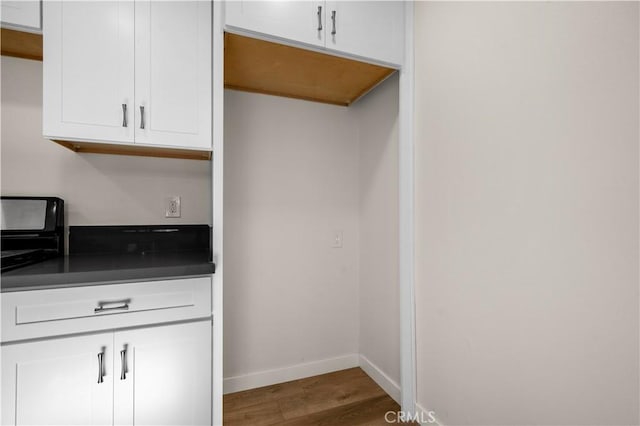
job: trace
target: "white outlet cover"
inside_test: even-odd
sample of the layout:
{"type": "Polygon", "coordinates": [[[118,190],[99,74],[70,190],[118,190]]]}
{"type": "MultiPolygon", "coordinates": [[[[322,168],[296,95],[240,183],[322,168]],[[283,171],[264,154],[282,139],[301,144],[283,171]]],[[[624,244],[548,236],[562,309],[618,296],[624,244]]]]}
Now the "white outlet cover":
{"type": "Polygon", "coordinates": [[[333,232],[332,237],[332,243],[331,247],[334,248],[342,248],[343,246],[343,233],[341,230],[337,230],[333,232]]]}
{"type": "Polygon", "coordinates": [[[171,196],[165,198],[165,218],[181,218],[181,203],[180,196],[171,196]]]}

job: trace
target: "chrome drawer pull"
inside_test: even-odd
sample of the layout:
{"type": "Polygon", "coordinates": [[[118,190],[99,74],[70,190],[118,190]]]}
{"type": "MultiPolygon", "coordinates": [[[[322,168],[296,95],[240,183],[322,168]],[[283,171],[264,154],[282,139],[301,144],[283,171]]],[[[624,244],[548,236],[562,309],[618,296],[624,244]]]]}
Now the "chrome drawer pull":
{"type": "Polygon", "coordinates": [[[321,31],[323,29],[322,22],[321,14],[322,12],[322,6],[318,6],[317,11],[318,24],[317,31],[321,31]]]}
{"type": "Polygon", "coordinates": [[[126,127],[128,126],[127,119],[127,104],[122,104],[123,118],[123,120],[122,127],[126,127]]]}
{"type": "Polygon", "coordinates": [[[140,106],[140,110],[141,120],[140,129],[145,129],[145,125],[144,112],[145,108],[144,106],[140,106]]]}
{"type": "Polygon", "coordinates": [[[97,382],[98,384],[103,383],[103,378],[104,374],[103,369],[103,354],[102,352],[98,354],[98,380],[97,382]]]}
{"type": "Polygon", "coordinates": [[[123,310],[128,310],[129,308],[130,298],[125,300],[110,302],[99,302],[98,307],[94,309],[94,313],[99,313],[108,311],[123,310]],[[107,307],[104,306],[107,305],[115,304],[119,303],[121,304],[117,306],[107,307]]]}
{"type": "Polygon", "coordinates": [[[121,373],[120,380],[125,380],[126,378],[126,348],[120,351],[121,359],[121,373]]]}
{"type": "Polygon", "coordinates": [[[332,35],[336,35],[336,11],[334,10],[331,15],[332,23],[332,29],[331,33],[332,35]]]}

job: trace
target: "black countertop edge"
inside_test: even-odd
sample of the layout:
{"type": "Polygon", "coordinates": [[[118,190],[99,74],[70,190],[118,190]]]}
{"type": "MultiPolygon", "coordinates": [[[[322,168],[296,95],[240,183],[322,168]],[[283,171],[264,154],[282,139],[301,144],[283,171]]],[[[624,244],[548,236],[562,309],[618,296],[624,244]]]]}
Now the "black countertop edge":
{"type": "Polygon", "coordinates": [[[148,277],[141,275],[137,277],[132,276],[125,279],[101,281],[87,281],[83,279],[86,277],[78,277],[78,280],[66,281],[65,283],[49,282],[40,281],[40,283],[22,283],[10,286],[6,286],[2,282],[1,292],[5,293],[23,291],[46,290],[79,287],[120,284],[169,280],[195,278],[212,275],[209,273],[204,273],[200,274],[176,275],[165,275],[157,277],[148,277]]]}
{"type": "Polygon", "coordinates": [[[215,264],[208,261],[208,255],[197,254],[169,254],[153,256],[125,256],[121,255],[105,256],[69,256],[52,259],[36,264],[4,273],[0,277],[0,292],[6,292],[47,289],[82,286],[88,286],[129,282],[152,281],[209,275],[215,273],[215,264]]]}

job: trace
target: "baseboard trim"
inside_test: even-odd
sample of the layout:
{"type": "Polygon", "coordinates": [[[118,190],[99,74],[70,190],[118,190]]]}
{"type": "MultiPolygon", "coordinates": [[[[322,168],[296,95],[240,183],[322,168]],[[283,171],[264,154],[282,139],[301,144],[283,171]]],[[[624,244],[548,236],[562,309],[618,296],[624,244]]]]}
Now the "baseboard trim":
{"type": "Polygon", "coordinates": [[[359,365],[359,354],[349,354],[344,356],[305,363],[281,368],[262,371],[245,375],[230,377],[224,379],[223,388],[223,393],[226,394],[285,382],[360,366],[359,365]]]}
{"type": "Polygon", "coordinates": [[[415,404],[416,410],[417,415],[418,413],[418,419],[421,425],[426,426],[445,426],[436,415],[438,414],[433,411],[427,410],[419,404],[417,403],[415,404]]]}
{"type": "Polygon", "coordinates": [[[357,354],[350,354],[339,357],[322,360],[275,369],[262,371],[245,375],[224,378],[223,393],[226,394],[281,383],[359,366],[370,377],[393,399],[399,403],[401,399],[401,391],[400,386],[365,356],[357,354]]]}
{"type": "Polygon", "coordinates": [[[363,371],[373,379],[389,396],[397,402],[400,403],[401,397],[401,390],[399,385],[388,376],[378,367],[369,360],[369,359],[362,355],[359,355],[359,364],[363,371]]]}

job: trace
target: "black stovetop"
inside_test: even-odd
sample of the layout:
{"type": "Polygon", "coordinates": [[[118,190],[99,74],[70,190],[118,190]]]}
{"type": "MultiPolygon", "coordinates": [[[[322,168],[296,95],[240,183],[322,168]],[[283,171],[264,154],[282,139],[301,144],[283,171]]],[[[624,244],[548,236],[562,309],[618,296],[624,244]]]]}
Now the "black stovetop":
{"type": "Polygon", "coordinates": [[[39,262],[47,258],[44,249],[24,249],[22,250],[2,250],[0,258],[0,270],[4,272],[39,262]]]}

